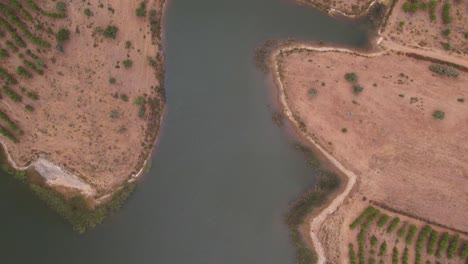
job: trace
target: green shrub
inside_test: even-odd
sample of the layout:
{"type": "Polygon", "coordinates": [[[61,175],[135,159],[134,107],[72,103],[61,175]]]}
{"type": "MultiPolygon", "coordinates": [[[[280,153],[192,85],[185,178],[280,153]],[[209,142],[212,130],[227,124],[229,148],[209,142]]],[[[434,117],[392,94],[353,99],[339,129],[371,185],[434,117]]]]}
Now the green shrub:
{"type": "Polygon", "coordinates": [[[35,101],[39,100],[38,99],[38,95],[37,94],[32,92],[28,92],[27,95],[27,97],[35,101]]]}
{"type": "Polygon", "coordinates": [[[125,94],[121,94],[120,96],[121,100],[125,101],[126,102],[130,101],[129,100],[128,96],[125,94]]]}
{"type": "Polygon", "coordinates": [[[451,30],[450,29],[446,29],[442,31],[442,34],[445,36],[449,36],[451,34],[451,30]]]}
{"type": "Polygon", "coordinates": [[[430,19],[431,21],[435,21],[436,19],[436,13],[435,15],[436,8],[438,4],[437,0],[430,0],[429,5],[429,9],[430,19]]]}
{"type": "Polygon", "coordinates": [[[357,83],[356,82],[358,81],[358,77],[356,73],[352,72],[350,73],[346,73],[345,75],[345,79],[349,82],[357,83]]]}
{"type": "Polygon", "coordinates": [[[398,225],[400,221],[399,217],[395,217],[395,219],[394,217],[387,228],[386,232],[388,233],[392,233],[396,228],[398,225]]]}
{"type": "Polygon", "coordinates": [[[385,241],[381,244],[379,252],[379,256],[382,256],[386,254],[387,250],[387,245],[385,241]]]}
{"type": "Polygon", "coordinates": [[[32,74],[23,67],[22,66],[18,66],[17,69],[17,74],[26,78],[31,79],[33,77],[32,74]]]}
{"type": "Polygon", "coordinates": [[[56,38],[59,43],[62,43],[68,40],[69,40],[70,35],[70,31],[67,29],[60,29],[57,33],[56,38]]]}
{"type": "Polygon", "coordinates": [[[25,105],[25,109],[30,112],[33,112],[34,110],[34,108],[30,105],[25,105]]]}
{"type": "Polygon", "coordinates": [[[389,216],[385,214],[381,216],[377,223],[378,228],[379,227],[382,227],[388,222],[389,218],[389,216]]]}
{"type": "Polygon", "coordinates": [[[465,260],[468,259],[468,242],[466,241],[465,240],[461,254],[461,259],[465,260]]]}
{"type": "Polygon", "coordinates": [[[112,78],[109,78],[109,83],[111,84],[115,84],[116,83],[116,79],[114,77],[110,77],[112,78]]]}
{"type": "Polygon", "coordinates": [[[466,100],[463,98],[458,98],[457,101],[461,103],[462,103],[466,100]]]}
{"type": "Polygon", "coordinates": [[[22,97],[18,94],[6,86],[3,86],[2,89],[2,91],[6,94],[15,102],[20,102],[22,101],[22,97]]]}
{"type": "Polygon", "coordinates": [[[133,64],[132,60],[128,59],[127,59],[123,61],[123,64],[126,69],[127,69],[131,68],[133,64]]]}
{"type": "Polygon", "coordinates": [[[403,238],[406,232],[407,223],[405,222],[399,229],[397,232],[397,236],[400,238],[403,238]]]}
{"type": "Polygon", "coordinates": [[[450,50],[451,48],[451,44],[447,42],[441,42],[441,44],[445,50],[450,50]]]}
{"type": "Polygon", "coordinates": [[[104,37],[109,38],[115,39],[118,31],[118,29],[117,27],[113,25],[108,25],[110,26],[107,26],[105,30],[103,32],[104,37]]]}
{"type": "Polygon", "coordinates": [[[145,17],[147,12],[146,7],[146,1],[142,1],[144,2],[141,2],[139,8],[136,9],[136,15],[139,17],[145,17]]]}
{"type": "Polygon", "coordinates": [[[9,4],[15,8],[15,10],[19,11],[20,15],[24,17],[26,20],[31,21],[33,20],[32,16],[29,13],[19,2],[18,0],[8,0],[9,4]]]}
{"type": "Polygon", "coordinates": [[[350,229],[355,229],[365,218],[376,210],[374,207],[370,206],[369,206],[350,224],[350,229]]]}
{"type": "Polygon", "coordinates": [[[347,128],[342,128],[341,132],[342,130],[342,133],[347,133],[348,132],[347,128]]]}
{"type": "Polygon", "coordinates": [[[458,77],[459,73],[452,67],[447,65],[438,65],[434,64],[429,67],[430,70],[440,75],[451,77],[458,77]]]}
{"type": "Polygon", "coordinates": [[[452,5],[448,2],[445,2],[443,6],[443,10],[442,14],[443,22],[444,24],[448,24],[452,22],[453,20],[453,19],[450,14],[451,6],[452,5]]]}
{"type": "Polygon", "coordinates": [[[4,80],[8,85],[11,84],[17,84],[17,82],[15,78],[4,69],[0,67],[0,78],[4,80]]]}
{"type": "Polygon", "coordinates": [[[11,132],[10,132],[5,128],[1,126],[0,127],[0,135],[2,135],[10,140],[14,143],[18,143],[19,141],[15,138],[11,132]]]}
{"type": "Polygon", "coordinates": [[[459,249],[460,243],[460,236],[459,234],[455,234],[452,238],[452,240],[448,249],[447,254],[448,259],[452,259],[455,256],[459,249]]]}
{"type": "Polygon", "coordinates": [[[370,241],[372,246],[373,246],[377,245],[378,241],[378,240],[374,235],[372,236],[370,241]]]}
{"type": "Polygon", "coordinates": [[[87,16],[89,17],[93,15],[92,11],[90,9],[86,8],[87,9],[84,9],[83,13],[87,16]]]}
{"type": "Polygon", "coordinates": [[[363,91],[363,87],[359,85],[354,85],[353,88],[353,94],[358,95],[363,91]]]}
{"type": "Polygon", "coordinates": [[[440,110],[436,110],[435,112],[434,110],[433,116],[435,119],[442,120],[445,118],[445,114],[444,112],[440,110]]]}
{"type": "Polygon", "coordinates": [[[431,234],[431,236],[428,245],[427,250],[427,254],[430,255],[434,254],[436,246],[437,246],[437,242],[439,241],[439,233],[437,231],[433,230],[431,234]]]}
{"type": "Polygon", "coordinates": [[[317,89],[313,88],[310,88],[308,92],[309,95],[313,97],[315,97],[318,93],[317,89]]]}
{"type": "Polygon", "coordinates": [[[408,233],[406,237],[406,242],[408,245],[412,244],[413,240],[413,239],[415,236],[418,230],[416,226],[412,225],[411,225],[409,229],[408,233]]]}
{"type": "Polygon", "coordinates": [[[349,256],[350,264],[354,264],[358,263],[356,261],[356,253],[354,251],[353,244],[351,243],[349,243],[349,256]]]}
{"type": "Polygon", "coordinates": [[[393,248],[392,257],[392,264],[398,264],[399,252],[397,247],[395,247],[393,248]]]}
{"type": "Polygon", "coordinates": [[[132,45],[131,41],[126,41],[125,46],[126,49],[130,49],[132,46],[132,45]]]}
{"type": "Polygon", "coordinates": [[[56,10],[60,12],[64,12],[66,11],[66,7],[67,7],[65,3],[63,2],[57,2],[55,8],[56,6],[56,10]]]}
{"type": "Polygon", "coordinates": [[[405,248],[402,256],[402,264],[408,264],[409,254],[409,250],[406,246],[405,248]]]}
{"type": "Polygon", "coordinates": [[[450,235],[446,232],[444,233],[443,233],[440,241],[439,246],[436,252],[436,257],[439,258],[441,257],[441,253],[447,250],[449,243],[450,235]]]}
{"type": "Polygon", "coordinates": [[[5,44],[11,51],[15,53],[19,51],[18,47],[15,46],[11,41],[7,40],[5,43],[5,44]]]}
{"type": "Polygon", "coordinates": [[[17,134],[22,135],[23,133],[16,124],[16,123],[12,121],[6,113],[2,111],[0,111],[0,120],[2,120],[8,125],[10,130],[17,133],[17,134]]]}
{"type": "Polygon", "coordinates": [[[8,51],[4,49],[0,49],[0,58],[4,58],[9,57],[9,55],[8,51]]]}

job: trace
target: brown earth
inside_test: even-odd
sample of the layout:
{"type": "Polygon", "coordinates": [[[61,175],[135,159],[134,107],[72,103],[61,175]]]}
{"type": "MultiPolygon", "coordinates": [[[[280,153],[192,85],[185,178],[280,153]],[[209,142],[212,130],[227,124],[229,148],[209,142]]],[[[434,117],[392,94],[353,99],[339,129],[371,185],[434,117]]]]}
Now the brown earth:
{"type": "Polygon", "coordinates": [[[401,46],[430,52],[436,55],[448,55],[466,60],[468,59],[468,47],[465,35],[468,31],[468,4],[464,1],[455,0],[445,1],[439,1],[435,11],[435,20],[431,22],[429,8],[425,10],[420,8],[414,13],[404,11],[402,5],[408,1],[402,0],[398,0],[395,5],[386,25],[385,29],[382,30],[383,44],[395,49],[401,46]],[[442,15],[443,9],[443,4],[447,2],[451,4],[450,15],[452,18],[452,23],[444,24],[442,15]],[[450,49],[445,49],[442,43],[450,43],[450,49]],[[447,37],[442,32],[449,29],[450,33],[447,37]]]}
{"type": "Polygon", "coordinates": [[[358,175],[358,182],[350,195],[339,208],[326,219],[319,234],[330,263],[340,263],[347,259],[347,241],[354,241],[355,235],[349,232],[349,225],[368,204],[365,200],[371,199],[388,205],[401,211],[461,230],[468,231],[466,209],[468,198],[468,160],[464,153],[468,153],[468,105],[457,101],[458,97],[468,99],[467,87],[468,73],[460,71],[458,78],[444,77],[429,71],[430,62],[412,58],[390,51],[377,55],[368,56],[336,51],[319,51],[299,49],[284,54],[278,59],[279,75],[284,86],[288,107],[304,125],[304,131],[310,135],[345,167],[358,175]],[[355,72],[358,76],[358,82],[364,89],[360,95],[353,95],[352,84],[343,78],[347,72],[355,72]],[[443,110],[446,114],[445,120],[435,120],[432,115],[435,110],[443,110]],[[316,97],[309,94],[311,87],[317,90],[316,97]]]}
{"type": "MultiPolygon", "coordinates": [[[[9,87],[19,93],[21,87],[39,94],[39,100],[33,101],[23,95],[23,101],[36,109],[32,113],[24,110],[24,105],[15,103],[4,95],[0,101],[0,109],[8,114],[24,132],[17,145],[4,138],[4,141],[13,160],[20,166],[24,166],[34,161],[40,156],[78,175],[95,189],[97,197],[110,193],[139,171],[150,154],[158,129],[164,103],[163,92],[163,58],[160,31],[152,34],[149,14],[145,17],[137,17],[135,11],[139,7],[140,1],[107,1],[103,4],[96,0],[89,1],[67,1],[67,19],[53,19],[42,16],[22,3],[35,18],[35,24],[44,24],[44,30],[33,29],[34,24],[28,24],[30,31],[55,44],[55,35],[46,33],[46,29],[50,27],[54,33],[63,27],[70,30],[70,40],[65,43],[63,53],[55,49],[42,49],[29,42],[27,47],[48,65],[43,76],[35,74],[31,80],[15,76],[19,81],[18,85],[9,87]],[[97,31],[98,26],[104,29],[109,25],[114,25],[118,27],[116,39],[106,38],[97,31]],[[141,95],[145,98],[145,113],[139,117],[140,106],[135,105],[135,99],[141,95]],[[127,70],[122,63],[127,59],[133,60],[133,66],[127,70]],[[149,66],[148,56],[157,61],[157,66],[149,66]],[[88,17],[84,13],[85,8],[91,11],[92,15],[88,17]],[[126,48],[126,41],[131,41],[131,48],[126,48]],[[122,96],[128,96],[128,102],[121,100],[122,96]],[[111,85],[110,78],[115,78],[115,83],[111,85]]],[[[160,25],[165,0],[148,0],[147,10],[157,9],[157,24],[160,25]]],[[[21,61],[14,53],[10,58],[1,60],[1,66],[8,69],[12,74],[21,61]]],[[[46,10],[54,10],[56,2],[43,0],[35,2],[46,10]]],[[[1,40],[3,48],[8,35],[1,40]]],[[[18,51],[24,54],[25,50],[18,51]]]]}

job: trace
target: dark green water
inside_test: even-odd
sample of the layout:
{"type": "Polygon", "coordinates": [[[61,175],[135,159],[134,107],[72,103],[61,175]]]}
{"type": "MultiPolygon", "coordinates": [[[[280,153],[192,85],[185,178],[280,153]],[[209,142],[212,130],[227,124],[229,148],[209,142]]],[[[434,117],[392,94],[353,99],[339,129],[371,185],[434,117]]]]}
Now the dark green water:
{"type": "Polygon", "coordinates": [[[253,66],[253,50],[266,39],[291,37],[304,40],[320,40],[347,45],[362,46],[368,41],[366,34],[348,23],[340,22],[307,8],[300,8],[285,0],[170,0],[165,20],[166,84],[168,104],[167,114],[161,137],[153,158],[153,167],[120,212],[107,219],[103,225],[83,235],[78,235],[58,216],[49,210],[23,186],[8,177],[0,176],[0,263],[126,264],[130,263],[189,264],[294,264],[294,251],[289,242],[288,231],[282,220],[288,209],[288,203],[314,182],[314,173],[301,153],[295,150],[286,131],[275,126],[271,116],[271,88],[263,75],[253,66]]]}

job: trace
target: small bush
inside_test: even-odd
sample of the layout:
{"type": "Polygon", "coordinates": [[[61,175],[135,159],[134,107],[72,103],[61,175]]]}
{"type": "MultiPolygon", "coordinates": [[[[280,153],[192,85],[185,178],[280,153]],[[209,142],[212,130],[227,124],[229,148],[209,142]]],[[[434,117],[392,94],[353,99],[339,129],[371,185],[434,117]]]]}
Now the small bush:
{"type": "Polygon", "coordinates": [[[462,103],[466,100],[463,98],[458,98],[457,101],[461,103],[462,103]]]}
{"type": "Polygon", "coordinates": [[[394,217],[387,228],[386,232],[388,233],[392,233],[396,228],[398,225],[400,221],[399,217],[395,217],[395,219],[394,217]]]}
{"type": "Polygon", "coordinates": [[[115,39],[118,31],[118,28],[116,26],[110,25],[108,26],[107,26],[105,30],[103,32],[104,37],[109,38],[115,39]]]}
{"type": "Polygon", "coordinates": [[[34,111],[34,108],[30,105],[26,105],[25,108],[27,111],[32,112],[34,111]]]}
{"type": "Polygon", "coordinates": [[[0,49],[0,58],[4,58],[9,57],[9,55],[8,51],[4,49],[0,49]]]}
{"type": "Polygon", "coordinates": [[[363,87],[359,85],[354,85],[353,88],[353,94],[358,95],[363,91],[363,87]]]}
{"type": "Polygon", "coordinates": [[[345,74],[345,78],[348,82],[352,82],[354,83],[358,81],[358,77],[356,73],[352,72],[351,73],[347,73],[345,74]]]}
{"type": "Polygon", "coordinates": [[[125,101],[126,102],[130,101],[129,100],[128,96],[125,94],[121,94],[120,96],[121,100],[125,101]]]}
{"type": "Polygon", "coordinates": [[[450,235],[446,232],[444,233],[443,233],[440,241],[439,246],[436,252],[436,257],[439,258],[441,257],[441,253],[447,250],[449,243],[450,235]]]}
{"type": "Polygon", "coordinates": [[[348,132],[347,128],[342,128],[341,132],[342,130],[342,133],[347,133],[348,132]]]}
{"type": "Polygon", "coordinates": [[[389,216],[385,214],[381,216],[377,223],[378,228],[379,227],[382,227],[388,222],[389,218],[389,216]]]}
{"type": "Polygon", "coordinates": [[[411,225],[408,232],[406,239],[406,243],[410,245],[411,244],[412,244],[414,236],[415,236],[418,230],[416,226],[412,225],[411,225]]]}
{"type": "Polygon", "coordinates": [[[112,119],[116,119],[120,118],[120,113],[116,110],[112,110],[110,114],[110,118],[112,119]]]}
{"type": "Polygon", "coordinates": [[[445,118],[445,114],[444,112],[440,110],[436,110],[435,112],[434,110],[433,116],[435,119],[442,120],[445,118]]]}
{"type": "Polygon", "coordinates": [[[448,24],[452,22],[453,20],[453,19],[450,14],[451,6],[452,5],[448,2],[447,2],[445,3],[444,3],[442,15],[443,21],[444,24],[448,24]]]}
{"type": "Polygon", "coordinates": [[[112,78],[109,78],[109,83],[111,84],[115,84],[116,83],[116,79],[114,77],[110,77],[112,78]]]}
{"type": "Polygon", "coordinates": [[[139,17],[145,17],[147,13],[146,7],[146,3],[144,0],[142,3],[141,1],[139,8],[136,9],[136,15],[139,17]]]}
{"type": "Polygon", "coordinates": [[[315,97],[318,93],[317,89],[313,88],[310,88],[308,92],[309,95],[313,97],[315,97]]]}
{"type": "Polygon", "coordinates": [[[128,49],[129,49],[133,46],[132,45],[131,41],[129,41],[127,40],[125,44],[125,48],[128,49]]]}
{"type": "Polygon", "coordinates": [[[398,248],[396,247],[393,248],[392,257],[392,264],[398,264],[398,260],[399,256],[398,248]]]}
{"type": "Polygon", "coordinates": [[[23,67],[22,66],[18,66],[17,69],[17,74],[26,78],[31,79],[33,77],[32,74],[23,67]]]}
{"type": "Polygon", "coordinates": [[[452,237],[452,241],[451,241],[449,249],[448,247],[447,255],[448,259],[451,259],[455,256],[459,249],[460,243],[460,236],[461,235],[457,234],[452,237]]]}
{"type": "Polygon", "coordinates": [[[449,36],[451,34],[451,30],[450,29],[446,29],[442,31],[442,34],[445,36],[449,36]]]}
{"type": "Polygon", "coordinates": [[[379,252],[379,256],[382,256],[386,254],[387,250],[387,245],[385,241],[381,244],[379,252]]]}
{"type": "Polygon", "coordinates": [[[451,67],[447,65],[432,65],[428,68],[432,71],[440,75],[451,77],[458,77],[459,73],[451,67]]]}
{"type": "Polygon", "coordinates": [[[68,40],[69,40],[70,35],[70,31],[66,29],[60,29],[57,33],[56,38],[59,43],[62,43],[68,40]]]}
{"type": "Polygon", "coordinates": [[[93,15],[92,11],[90,9],[86,8],[87,9],[83,9],[85,10],[83,11],[85,15],[89,17],[93,15]]]}
{"type": "Polygon", "coordinates": [[[350,229],[355,229],[365,218],[376,210],[374,207],[370,206],[369,206],[350,224],[350,229]]]}
{"type": "Polygon", "coordinates": [[[63,2],[57,2],[55,8],[56,6],[56,10],[60,12],[65,12],[66,10],[66,4],[63,2]]]}
{"type": "Polygon", "coordinates": [[[427,248],[427,254],[431,255],[434,254],[436,246],[437,246],[437,242],[439,241],[439,233],[437,231],[433,230],[431,234],[429,242],[427,248]]]}
{"type": "Polygon", "coordinates": [[[451,48],[451,44],[447,42],[441,42],[441,44],[445,50],[450,50],[451,48]]]}
{"type": "Polygon", "coordinates": [[[373,235],[371,238],[370,242],[372,246],[373,246],[377,245],[378,241],[378,239],[373,235]]]}
{"type": "Polygon", "coordinates": [[[123,64],[126,69],[130,69],[131,68],[133,64],[132,60],[128,59],[126,60],[125,61],[124,59],[123,64]]]}

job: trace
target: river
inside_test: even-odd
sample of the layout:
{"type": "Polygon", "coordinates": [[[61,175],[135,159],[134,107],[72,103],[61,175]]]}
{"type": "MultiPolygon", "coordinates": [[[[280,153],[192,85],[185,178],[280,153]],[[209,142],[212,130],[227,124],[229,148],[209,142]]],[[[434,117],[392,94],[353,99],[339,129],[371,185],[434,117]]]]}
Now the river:
{"type": "Polygon", "coordinates": [[[308,8],[301,7],[285,0],[169,0],[165,21],[165,36],[167,112],[160,139],[155,151],[151,169],[119,212],[106,219],[102,225],[82,235],[75,233],[67,223],[38,200],[27,188],[10,177],[0,176],[0,263],[11,264],[53,263],[82,264],[127,264],[131,263],[188,264],[294,264],[294,254],[283,219],[292,200],[313,184],[315,172],[308,164],[303,154],[294,148],[291,137],[285,129],[278,128],[272,119],[271,81],[253,65],[253,50],[267,39],[283,39],[291,37],[300,40],[318,40],[352,46],[364,46],[367,42],[367,34],[351,23],[334,19],[308,8]]]}

